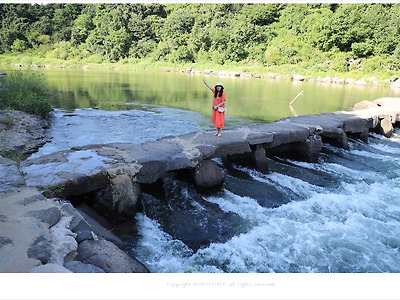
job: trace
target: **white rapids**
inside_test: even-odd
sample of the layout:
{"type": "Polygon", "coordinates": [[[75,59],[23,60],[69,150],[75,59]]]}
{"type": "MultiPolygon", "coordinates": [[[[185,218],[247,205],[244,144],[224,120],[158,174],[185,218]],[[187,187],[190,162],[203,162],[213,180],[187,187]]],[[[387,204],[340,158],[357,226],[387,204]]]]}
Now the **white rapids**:
{"type": "Polygon", "coordinates": [[[332,184],[316,185],[304,179],[292,177],[272,170],[271,174],[262,174],[249,169],[241,168],[257,182],[272,184],[287,193],[291,191],[301,196],[298,201],[294,201],[275,207],[264,207],[250,197],[237,195],[226,189],[217,195],[205,197],[206,201],[216,204],[224,211],[239,215],[250,227],[249,231],[234,236],[225,242],[213,243],[194,252],[182,242],[162,230],[158,222],[141,213],[136,218],[139,238],[132,250],[135,256],[144,263],[153,272],[179,272],[298,273],[369,273],[400,272],[400,140],[397,134],[390,140],[376,135],[371,135],[369,145],[358,142],[351,142],[351,150],[344,150],[326,146],[328,150],[320,159],[318,163],[310,164],[290,161],[295,167],[307,168],[335,175],[343,180],[332,184]]]}

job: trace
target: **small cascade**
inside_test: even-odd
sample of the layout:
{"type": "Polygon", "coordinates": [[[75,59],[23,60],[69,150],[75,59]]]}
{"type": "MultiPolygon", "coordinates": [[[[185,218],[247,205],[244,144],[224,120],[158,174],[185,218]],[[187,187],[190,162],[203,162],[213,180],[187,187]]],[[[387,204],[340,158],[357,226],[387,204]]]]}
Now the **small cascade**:
{"type": "Polygon", "coordinates": [[[213,195],[199,195],[188,184],[181,181],[167,181],[164,187],[169,191],[168,198],[160,200],[153,197],[149,201],[165,202],[157,209],[163,216],[145,209],[136,216],[137,235],[125,241],[133,254],[154,272],[318,272],[353,273],[400,272],[400,202],[398,198],[400,194],[400,145],[399,130],[390,139],[371,133],[368,144],[350,139],[348,151],[325,144],[317,163],[307,163],[284,159],[269,160],[271,173],[265,174],[238,165],[233,169],[224,169],[226,177],[223,190],[213,195]],[[193,239],[201,239],[208,233],[214,234],[209,243],[196,242],[199,247],[193,247],[193,239]],[[190,239],[184,234],[176,234],[180,225],[183,233],[196,229],[190,239]],[[166,223],[176,224],[176,230],[167,227],[166,223]],[[181,199],[179,207],[172,200],[177,197],[181,199]],[[173,219],[179,214],[180,220],[173,219]]]}

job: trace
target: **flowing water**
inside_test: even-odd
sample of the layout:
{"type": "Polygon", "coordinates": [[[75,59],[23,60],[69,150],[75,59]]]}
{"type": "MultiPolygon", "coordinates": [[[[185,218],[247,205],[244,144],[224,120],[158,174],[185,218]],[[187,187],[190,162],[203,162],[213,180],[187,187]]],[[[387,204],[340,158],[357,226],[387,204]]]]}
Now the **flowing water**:
{"type": "MultiPolygon", "coordinates": [[[[177,174],[170,174],[162,183],[165,195],[148,188],[143,191],[142,210],[134,219],[114,229],[126,243],[127,250],[146,265],[153,272],[282,272],[286,273],[309,272],[400,272],[400,132],[396,131],[391,139],[371,134],[368,144],[357,141],[350,141],[350,151],[325,145],[317,163],[307,163],[269,157],[270,173],[264,174],[238,166],[226,167],[221,159],[215,160],[224,172],[226,180],[222,190],[210,195],[198,194],[189,180],[177,174]]],[[[57,70],[44,71],[50,84],[62,91],[60,98],[53,104],[56,108],[49,133],[53,140],[40,149],[36,156],[84,144],[118,142],[122,141],[138,143],[166,136],[210,129],[211,95],[202,82],[202,77],[179,74],[164,74],[148,72],[57,70]]],[[[257,122],[267,122],[298,114],[315,114],[350,109],[356,102],[400,94],[386,88],[372,88],[304,83],[296,84],[289,81],[227,78],[223,80],[228,97],[227,127],[245,126],[257,122]],[[290,109],[288,103],[301,91],[305,91],[290,109]]],[[[206,77],[210,83],[221,80],[216,77],[206,77]]]]}
{"type": "Polygon", "coordinates": [[[326,145],[318,163],[303,163],[287,160],[270,160],[271,173],[266,175],[243,167],[225,171],[226,181],[223,191],[210,196],[199,197],[188,182],[175,180],[167,183],[174,196],[164,199],[157,199],[149,195],[144,196],[144,211],[136,217],[136,227],[137,239],[127,240],[133,254],[154,272],[338,272],[400,272],[400,158],[400,140],[398,131],[392,139],[372,135],[368,145],[352,140],[350,150],[339,149],[326,145]],[[211,244],[206,244],[207,233],[211,236],[211,244]],[[200,247],[193,240],[205,242],[200,247]]]}

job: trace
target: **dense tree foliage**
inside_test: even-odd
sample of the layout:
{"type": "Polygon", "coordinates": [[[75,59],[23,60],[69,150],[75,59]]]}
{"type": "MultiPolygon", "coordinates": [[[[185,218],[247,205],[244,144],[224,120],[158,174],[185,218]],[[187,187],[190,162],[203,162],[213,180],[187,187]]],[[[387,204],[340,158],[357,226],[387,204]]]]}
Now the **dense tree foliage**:
{"type": "Polygon", "coordinates": [[[0,4],[0,53],[25,53],[51,58],[70,60],[83,60],[94,63],[126,61],[145,58],[157,61],[168,61],[176,63],[212,61],[218,64],[223,64],[228,62],[257,63],[267,66],[289,64],[295,64],[309,69],[345,71],[352,67],[348,62],[355,59],[362,59],[369,62],[361,66],[371,71],[383,68],[398,71],[400,63],[400,4],[392,3],[364,4],[360,3],[346,4],[317,3],[293,4],[289,3],[275,4],[235,4],[231,3],[201,4],[161,4],[153,3],[145,4],[135,3],[115,4],[72,4],[0,4]]]}

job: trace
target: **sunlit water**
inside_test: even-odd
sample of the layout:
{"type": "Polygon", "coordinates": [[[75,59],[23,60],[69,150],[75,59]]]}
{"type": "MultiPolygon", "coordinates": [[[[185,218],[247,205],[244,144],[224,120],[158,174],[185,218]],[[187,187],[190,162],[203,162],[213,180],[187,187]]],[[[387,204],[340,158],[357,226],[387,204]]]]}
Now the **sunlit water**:
{"type": "MultiPolygon", "coordinates": [[[[193,220],[192,227],[198,227],[200,231],[212,231],[221,235],[213,240],[221,240],[196,248],[190,240],[184,242],[172,235],[180,236],[166,221],[172,221],[171,215],[157,219],[149,218],[147,210],[151,205],[170,200],[145,200],[145,211],[136,216],[137,236],[133,239],[128,240],[128,246],[132,253],[153,272],[344,272],[400,272],[400,158],[400,146],[398,133],[394,138],[370,137],[370,145],[352,141],[350,150],[337,149],[326,145],[318,163],[311,164],[285,160],[271,163],[271,173],[266,175],[246,168],[239,169],[248,176],[233,177],[226,171],[227,180],[224,190],[217,194],[200,198],[193,192],[190,184],[182,182],[176,185],[182,186],[174,200],[186,203],[172,206],[176,214],[188,215],[193,220]],[[254,189],[249,192],[242,190],[240,195],[229,186],[232,179],[236,186],[254,189]],[[196,207],[197,218],[192,216],[193,212],[189,208],[196,207]],[[210,223],[217,227],[210,230],[210,223]],[[216,204],[216,208],[207,204],[216,204]]],[[[185,217],[181,217],[179,226],[187,226],[185,217]]],[[[151,217],[158,214],[151,212],[151,217]]]]}
{"type": "MultiPolygon", "coordinates": [[[[242,167],[227,168],[221,160],[216,160],[225,174],[226,179],[222,191],[207,196],[198,194],[189,180],[174,173],[164,179],[165,197],[146,189],[142,196],[143,209],[133,220],[122,224],[114,230],[126,243],[126,250],[155,272],[400,272],[400,145],[399,131],[390,139],[375,135],[370,135],[368,144],[351,140],[349,151],[325,145],[317,163],[305,163],[275,158],[269,160],[271,174],[264,174],[242,167]]],[[[163,75],[109,72],[55,71],[46,72],[51,84],[63,91],[55,106],[51,129],[48,133],[50,140],[34,157],[77,146],[117,142],[141,143],[166,136],[213,129],[210,119],[210,94],[205,88],[201,77],[173,74],[163,75]]],[[[350,109],[355,102],[399,95],[384,88],[369,88],[300,84],[226,78],[224,82],[230,94],[226,127],[246,126],[255,122],[269,122],[283,117],[301,114],[311,114],[350,109]],[[288,104],[302,89],[304,93],[290,110],[288,104]]],[[[220,79],[209,77],[210,82],[220,79]]]]}

